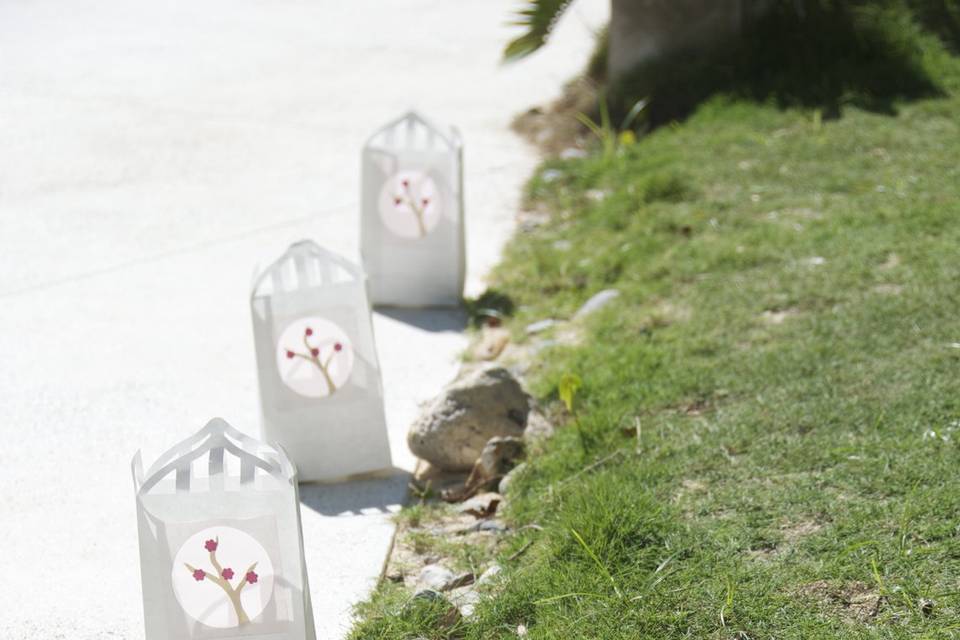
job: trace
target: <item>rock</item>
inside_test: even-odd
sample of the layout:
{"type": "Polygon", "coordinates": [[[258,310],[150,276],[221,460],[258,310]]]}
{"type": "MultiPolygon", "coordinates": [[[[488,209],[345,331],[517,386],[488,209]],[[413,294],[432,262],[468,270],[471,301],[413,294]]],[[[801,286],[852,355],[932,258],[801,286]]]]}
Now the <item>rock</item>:
{"type": "Polygon", "coordinates": [[[619,296],[620,294],[619,290],[613,289],[605,289],[595,294],[584,303],[574,315],[574,319],[580,319],[597,311],[619,296]]]}
{"type": "Polygon", "coordinates": [[[501,565],[495,564],[484,571],[476,581],[476,585],[481,586],[488,585],[495,581],[503,569],[501,565]]]}
{"type": "Polygon", "coordinates": [[[458,509],[459,512],[474,516],[479,519],[491,517],[497,510],[499,506],[503,501],[503,497],[499,494],[494,492],[485,492],[477,495],[463,502],[458,509]]]}
{"type": "Polygon", "coordinates": [[[450,594],[450,600],[458,609],[460,613],[464,618],[468,618],[472,616],[475,610],[477,604],[481,598],[480,594],[472,587],[467,587],[457,589],[450,594]]]}
{"type": "Polygon", "coordinates": [[[523,437],[524,441],[530,443],[550,437],[555,431],[553,424],[542,414],[538,411],[533,410],[528,413],[527,420],[527,425],[524,431],[523,437]]]}
{"type": "Polygon", "coordinates": [[[470,533],[475,533],[479,532],[499,534],[505,533],[509,531],[509,527],[507,526],[501,521],[493,519],[481,520],[469,527],[463,528],[456,532],[462,535],[470,533]]]}
{"type": "MultiPolygon", "coordinates": [[[[517,461],[523,458],[525,448],[524,439],[512,436],[490,438],[484,447],[478,460],[477,465],[484,476],[490,479],[504,475],[516,465],[517,461]]],[[[531,412],[528,416],[528,427],[530,417],[538,414],[531,412]]]]}
{"type": "Polygon", "coordinates": [[[526,463],[521,463],[504,476],[500,481],[498,487],[498,492],[502,495],[506,495],[507,492],[511,484],[519,474],[521,474],[526,467],[526,463]]]}
{"type": "Polygon", "coordinates": [[[454,573],[442,565],[436,564],[430,564],[423,567],[417,577],[415,585],[418,590],[425,590],[444,591],[449,589],[456,577],[454,573]]]}
{"type": "Polygon", "coordinates": [[[545,331],[557,325],[558,324],[557,320],[550,318],[542,320],[527,325],[525,329],[526,333],[531,335],[545,331]]]}
{"type": "Polygon", "coordinates": [[[541,174],[541,178],[543,181],[548,183],[553,182],[562,176],[562,172],[556,169],[545,169],[541,174]]]}
{"type": "Polygon", "coordinates": [[[517,221],[518,227],[521,231],[528,232],[532,231],[546,224],[550,221],[550,214],[541,212],[521,212],[517,217],[517,221]]]}
{"type": "Polygon", "coordinates": [[[448,502],[456,502],[465,500],[479,492],[493,487],[496,482],[509,471],[524,454],[524,442],[522,438],[510,436],[491,438],[484,447],[470,474],[461,488],[443,491],[441,497],[448,502]]]}
{"type": "Polygon", "coordinates": [[[445,590],[455,590],[475,584],[476,579],[475,575],[471,572],[467,572],[458,575],[451,581],[447,584],[445,590]]]}
{"type": "Polygon", "coordinates": [[[483,360],[493,360],[497,358],[509,342],[510,334],[508,330],[500,327],[495,327],[485,326],[482,332],[481,339],[474,349],[473,353],[476,358],[483,360]]]}
{"type": "Polygon", "coordinates": [[[470,470],[481,454],[488,441],[497,436],[522,436],[530,409],[530,400],[516,379],[504,367],[490,364],[469,371],[464,377],[455,381],[427,406],[424,413],[414,422],[408,435],[408,447],[417,456],[444,470],[470,470]]]}
{"type": "Polygon", "coordinates": [[[572,147],[563,150],[559,155],[561,159],[577,159],[586,157],[587,155],[586,151],[576,148],[572,147]]]}

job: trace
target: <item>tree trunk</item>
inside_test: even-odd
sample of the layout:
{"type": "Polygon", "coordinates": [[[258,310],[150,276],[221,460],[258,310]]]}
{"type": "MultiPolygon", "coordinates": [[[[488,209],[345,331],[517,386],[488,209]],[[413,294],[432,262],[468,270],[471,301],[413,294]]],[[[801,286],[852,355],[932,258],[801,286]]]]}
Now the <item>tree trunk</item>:
{"type": "Polygon", "coordinates": [[[688,51],[706,47],[719,40],[739,35],[750,16],[762,12],[772,0],[611,0],[611,17],[609,33],[608,73],[609,79],[616,80],[642,64],[675,51],[688,51]]]}

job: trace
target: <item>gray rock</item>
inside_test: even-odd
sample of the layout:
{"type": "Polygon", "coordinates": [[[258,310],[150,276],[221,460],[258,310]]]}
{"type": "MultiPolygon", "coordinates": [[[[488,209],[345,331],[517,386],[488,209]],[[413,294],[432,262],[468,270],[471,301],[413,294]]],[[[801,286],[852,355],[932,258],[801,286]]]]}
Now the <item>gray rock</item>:
{"type": "Polygon", "coordinates": [[[500,481],[498,487],[498,491],[501,495],[505,495],[511,484],[519,474],[521,474],[526,467],[526,463],[521,463],[504,476],[500,481]]]}
{"type": "Polygon", "coordinates": [[[481,586],[494,582],[502,571],[502,566],[495,564],[484,571],[476,581],[477,586],[481,586]]]}
{"type": "Polygon", "coordinates": [[[417,577],[415,585],[417,590],[422,591],[428,590],[439,591],[446,591],[457,578],[453,572],[439,564],[431,564],[423,567],[417,577]]]}
{"type": "Polygon", "coordinates": [[[463,377],[455,381],[427,406],[424,412],[412,425],[408,434],[408,446],[415,455],[444,470],[470,470],[490,439],[499,436],[522,436],[531,406],[530,399],[518,382],[508,370],[495,363],[467,370],[463,377]]]}
{"type": "Polygon", "coordinates": [[[480,595],[472,586],[468,586],[452,591],[449,596],[450,601],[456,606],[461,614],[465,618],[469,618],[473,615],[476,605],[482,599],[480,595]]]}
{"type": "Polygon", "coordinates": [[[542,320],[527,325],[525,329],[528,334],[536,334],[547,330],[558,324],[557,320],[550,318],[542,320]]]}
{"type": "Polygon", "coordinates": [[[456,509],[460,513],[487,513],[492,515],[503,501],[503,497],[499,493],[491,492],[484,492],[466,500],[456,509]]]}
{"type": "Polygon", "coordinates": [[[554,169],[545,169],[541,174],[541,179],[545,182],[549,183],[555,181],[563,175],[561,171],[554,169]]]}
{"type": "Polygon", "coordinates": [[[555,427],[543,414],[535,410],[528,412],[527,423],[523,437],[526,442],[532,442],[550,437],[555,431],[555,427]]]}
{"type": "Polygon", "coordinates": [[[578,148],[571,147],[563,150],[560,154],[560,158],[565,159],[577,159],[586,157],[588,155],[586,151],[578,148]]]}
{"type": "Polygon", "coordinates": [[[501,534],[509,531],[509,527],[501,521],[493,519],[482,520],[470,526],[459,530],[458,533],[463,534],[482,532],[486,533],[501,534]]]}
{"type": "MultiPolygon", "coordinates": [[[[517,437],[510,436],[492,438],[485,444],[476,465],[486,478],[492,478],[506,474],[524,455],[525,448],[524,439],[517,437]]],[[[535,414],[531,413],[527,415],[529,427],[529,418],[535,414]]]]}
{"type": "Polygon", "coordinates": [[[580,308],[574,315],[574,319],[580,319],[595,312],[605,306],[620,295],[619,290],[613,289],[606,289],[595,294],[583,304],[580,308]]]}

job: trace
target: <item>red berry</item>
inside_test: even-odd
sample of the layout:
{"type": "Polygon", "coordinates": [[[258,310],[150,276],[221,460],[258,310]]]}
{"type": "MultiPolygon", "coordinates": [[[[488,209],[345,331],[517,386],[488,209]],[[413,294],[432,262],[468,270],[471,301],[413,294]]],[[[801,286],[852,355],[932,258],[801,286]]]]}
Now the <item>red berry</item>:
{"type": "Polygon", "coordinates": [[[202,581],[205,577],[205,571],[201,569],[196,569],[192,574],[193,578],[197,581],[202,581]]]}
{"type": "Polygon", "coordinates": [[[205,542],[204,546],[207,551],[212,552],[216,551],[218,546],[218,542],[214,539],[210,539],[205,542]]]}
{"type": "Polygon", "coordinates": [[[340,342],[334,344],[334,350],[338,352],[342,350],[343,346],[340,342]]]}
{"type": "Polygon", "coordinates": [[[234,571],[230,568],[228,567],[223,569],[222,573],[222,577],[228,580],[232,579],[234,576],[234,571]]]}
{"type": "Polygon", "coordinates": [[[409,187],[409,180],[407,179],[405,179],[401,181],[402,186],[405,188],[409,187]]]}
{"type": "Polygon", "coordinates": [[[311,354],[314,356],[318,356],[319,354],[319,349],[317,348],[312,348],[311,350],[311,354]]]}
{"type": "Polygon", "coordinates": [[[422,201],[421,200],[423,206],[425,207],[430,203],[429,198],[423,198],[422,201]]]}
{"type": "Polygon", "coordinates": [[[305,335],[308,336],[312,336],[313,332],[312,328],[308,327],[305,330],[305,335]]]}
{"type": "Polygon", "coordinates": [[[286,352],[286,356],[288,359],[292,359],[295,355],[293,351],[287,350],[286,352]]]}
{"type": "Polygon", "coordinates": [[[402,198],[399,197],[395,197],[394,200],[395,206],[398,206],[402,204],[402,198]]]}
{"type": "Polygon", "coordinates": [[[246,574],[245,578],[247,582],[252,584],[257,582],[258,580],[258,576],[255,572],[251,571],[246,574]]]}

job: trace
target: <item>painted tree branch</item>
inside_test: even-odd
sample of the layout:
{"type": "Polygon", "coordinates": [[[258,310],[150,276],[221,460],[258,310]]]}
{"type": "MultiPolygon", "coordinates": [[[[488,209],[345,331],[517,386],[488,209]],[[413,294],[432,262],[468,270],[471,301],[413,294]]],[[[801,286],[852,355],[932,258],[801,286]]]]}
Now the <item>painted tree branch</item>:
{"type": "Polygon", "coordinates": [[[421,197],[412,191],[409,179],[404,179],[400,182],[403,189],[403,194],[394,197],[395,207],[407,206],[415,216],[418,227],[419,237],[424,237],[427,233],[425,218],[426,207],[430,204],[430,199],[426,197],[421,197]]]}
{"type": "Polygon", "coordinates": [[[312,328],[308,327],[304,331],[303,342],[306,349],[306,353],[299,352],[291,349],[287,349],[286,354],[288,359],[298,357],[308,361],[320,371],[324,379],[328,389],[328,395],[333,393],[338,389],[330,373],[329,369],[336,354],[342,351],[343,345],[339,342],[334,342],[331,350],[325,359],[321,360],[321,346],[315,347],[310,344],[309,339],[313,334],[312,328]]]}
{"type": "Polygon", "coordinates": [[[249,623],[249,618],[243,608],[240,593],[246,585],[256,583],[260,577],[254,572],[258,562],[253,563],[248,569],[241,580],[235,587],[229,583],[235,575],[233,569],[229,567],[223,568],[217,559],[216,554],[219,544],[219,537],[204,542],[204,547],[208,551],[211,564],[215,570],[215,574],[195,567],[188,563],[184,565],[197,582],[208,580],[222,589],[225,593],[233,606],[239,625],[249,623]]]}

